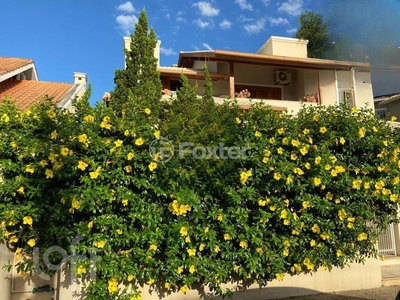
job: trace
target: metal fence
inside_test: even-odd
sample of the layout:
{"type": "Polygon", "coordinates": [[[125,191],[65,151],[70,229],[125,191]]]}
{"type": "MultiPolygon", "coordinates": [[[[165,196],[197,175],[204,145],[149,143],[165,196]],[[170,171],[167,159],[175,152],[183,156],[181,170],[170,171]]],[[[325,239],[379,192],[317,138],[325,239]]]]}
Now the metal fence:
{"type": "Polygon", "coordinates": [[[386,232],[379,234],[378,241],[378,250],[380,255],[392,255],[396,256],[397,255],[396,246],[396,241],[395,237],[394,224],[392,223],[391,225],[390,223],[386,229],[386,232]]]}

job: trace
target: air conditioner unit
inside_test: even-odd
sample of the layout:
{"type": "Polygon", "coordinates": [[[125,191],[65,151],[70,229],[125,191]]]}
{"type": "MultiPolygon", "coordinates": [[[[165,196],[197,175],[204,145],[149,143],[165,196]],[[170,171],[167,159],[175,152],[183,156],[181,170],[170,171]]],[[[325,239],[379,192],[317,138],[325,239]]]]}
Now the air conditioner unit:
{"type": "Polygon", "coordinates": [[[288,85],[291,81],[291,72],[289,71],[276,71],[275,74],[275,85],[288,85]]]}

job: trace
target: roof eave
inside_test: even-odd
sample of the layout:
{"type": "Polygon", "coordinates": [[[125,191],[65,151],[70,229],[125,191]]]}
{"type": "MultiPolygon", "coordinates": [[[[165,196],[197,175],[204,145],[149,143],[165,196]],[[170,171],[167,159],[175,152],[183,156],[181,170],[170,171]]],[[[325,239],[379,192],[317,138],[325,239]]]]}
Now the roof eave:
{"type": "Polygon", "coordinates": [[[35,65],[34,62],[32,62],[25,65],[10,71],[2,74],[0,74],[0,82],[4,82],[3,81],[8,79],[25,71],[31,69],[33,69],[33,73],[35,78],[37,82],[38,78],[35,65]]]}

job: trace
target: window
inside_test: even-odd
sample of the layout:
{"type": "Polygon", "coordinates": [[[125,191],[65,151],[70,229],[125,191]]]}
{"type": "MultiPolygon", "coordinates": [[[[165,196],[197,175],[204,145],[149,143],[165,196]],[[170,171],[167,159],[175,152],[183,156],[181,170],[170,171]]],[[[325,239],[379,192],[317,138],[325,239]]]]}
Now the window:
{"type": "Polygon", "coordinates": [[[353,90],[349,89],[351,90],[339,90],[339,104],[341,104],[345,103],[350,107],[355,107],[353,90]]]}
{"type": "Polygon", "coordinates": [[[282,100],[282,89],[279,87],[269,87],[261,86],[241,85],[235,85],[235,92],[239,92],[246,89],[250,92],[250,98],[259,99],[271,99],[282,100]]]}
{"type": "Polygon", "coordinates": [[[388,109],[386,108],[377,108],[379,109],[375,109],[375,113],[379,118],[386,119],[388,116],[388,109]]]}

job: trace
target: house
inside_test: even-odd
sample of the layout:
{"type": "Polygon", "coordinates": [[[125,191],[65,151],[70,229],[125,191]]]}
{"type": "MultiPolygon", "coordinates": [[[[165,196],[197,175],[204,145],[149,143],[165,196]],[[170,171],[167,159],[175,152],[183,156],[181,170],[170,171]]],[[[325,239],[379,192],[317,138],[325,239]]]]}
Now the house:
{"type": "MultiPolygon", "coordinates": [[[[164,93],[168,95],[174,94],[180,85],[180,75],[184,74],[189,78],[189,83],[193,85],[197,82],[199,86],[198,94],[203,95],[204,75],[202,69],[206,63],[213,83],[213,90],[216,103],[228,98],[235,99],[235,94],[246,89],[250,92],[250,98],[255,99],[276,108],[296,112],[300,109],[302,101],[309,95],[315,95],[316,103],[305,103],[309,105],[328,105],[346,102],[351,106],[362,107],[366,105],[374,110],[374,103],[371,79],[371,64],[354,62],[307,58],[307,41],[291,38],[271,36],[256,53],[220,50],[181,51],[176,65],[172,67],[158,66],[164,93]]],[[[159,59],[160,40],[155,50],[155,57],[159,59]]],[[[130,38],[124,38],[125,47],[129,49],[130,38]]],[[[239,98],[239,104],[248,104],[248,99],[239,98]]]]}
{"type": "Polygon", "coordinates": [[[381,118],[386,118],[389,116],[394,116],[398,118],[400,121],[400,92],[396,92],[398,93],[394,93],[383,95],[381,95],[374,97],[375,113],[381,118]]]}
{"type": "Polygon", "coordinates": [[[74,72],[74,83],[47,82],[39,80],[38,75],[34,61],[29,59],[0,57],[0,103],[7,97],[14,101],[21,110],[25,110],[32,105],[45,96],[52,97],[57,106],[68,109],[72,109],[72,100],[77,96],[82,96],[86,89],[87,77],[85,73],[74,72]]]}

